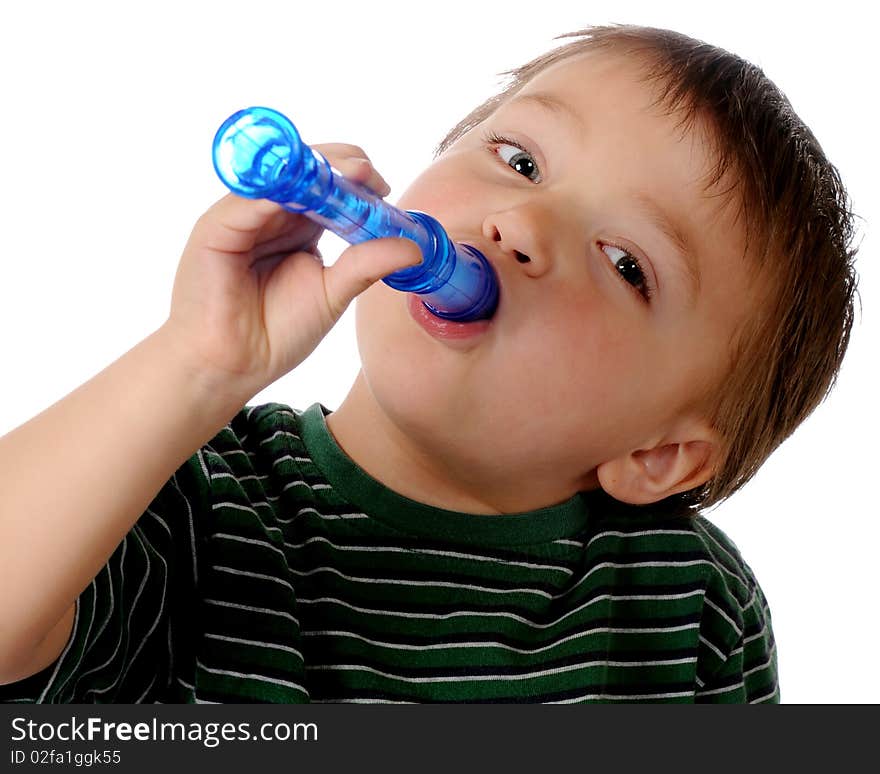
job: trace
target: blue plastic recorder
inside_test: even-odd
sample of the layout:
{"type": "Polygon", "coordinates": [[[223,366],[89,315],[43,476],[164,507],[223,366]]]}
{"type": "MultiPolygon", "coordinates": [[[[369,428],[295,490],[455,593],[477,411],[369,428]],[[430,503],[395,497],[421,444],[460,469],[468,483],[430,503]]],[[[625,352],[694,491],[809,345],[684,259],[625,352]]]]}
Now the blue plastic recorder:
{"type": "Polygon", "coordinates": [[[450,320],[467,321],[490,318],[498,304],[498,283],[494,272],[484,255],[472,246],[453,243],[438,221],[425,213],[413,210],[405,211],[388,204],[365,187],[346,179],[319,153],[302,142],[293,123],[277,111],[262,107],[251,107],[233,114],[219,128],[213,141],[213,159],[216,172],[230,191],[247,198],[274,200],[290,211],[301,213],[351,244],[374,238],[405,237],[417,242],[423,254],[423,263],[390,274],[382,280],[394,289],[419,294],[425,306],[435,315],[450,320]]]}

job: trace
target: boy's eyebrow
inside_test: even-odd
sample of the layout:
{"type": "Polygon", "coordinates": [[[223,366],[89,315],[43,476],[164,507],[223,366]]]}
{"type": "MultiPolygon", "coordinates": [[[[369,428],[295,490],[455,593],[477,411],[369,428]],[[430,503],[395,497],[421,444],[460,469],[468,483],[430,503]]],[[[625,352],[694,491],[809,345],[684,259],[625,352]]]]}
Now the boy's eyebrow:
{"type": "Polygon", "coordinates": [[[695,251],[692,246],[693,242],[689,237],[689,231],[681,227],[677,221],[656,201],[644,192],[636,191],[633,198],[654,226],[664,234],[671,243],[681,259],[687,286],[689,300],[693,305],[700,287],[700,273],[695,251]]]}
{"type": "Polygon", "coordinates": [[[519,102],[525,102],[540,106],[544,109],[555,114],[563,116],[573,123],[580,132],[585,133],[586,128],[581,117],[570,105],[551,94],[543,92],[535,92],[533,93],[521,94],[517,95],[511,100],[511,104],[519,102]]]}

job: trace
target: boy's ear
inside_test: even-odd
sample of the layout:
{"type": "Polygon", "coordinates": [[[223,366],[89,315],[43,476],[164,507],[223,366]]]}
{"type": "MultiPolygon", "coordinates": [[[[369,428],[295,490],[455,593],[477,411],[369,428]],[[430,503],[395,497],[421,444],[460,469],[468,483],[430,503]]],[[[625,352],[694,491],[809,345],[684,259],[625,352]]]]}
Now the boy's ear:
{"type": "Polygon", "coordinates": [[[720,444],[716,433],[703,424],[697,431],[688,434],[692,440],[668,442],[662,441],[652,448],[637,450],[599,465],[597,471],[600,487],[615,499],[629,504],[642,505],[657,502],[674,494],[692,489],[705,483],[714,474],[720,451],[720,444]]]}

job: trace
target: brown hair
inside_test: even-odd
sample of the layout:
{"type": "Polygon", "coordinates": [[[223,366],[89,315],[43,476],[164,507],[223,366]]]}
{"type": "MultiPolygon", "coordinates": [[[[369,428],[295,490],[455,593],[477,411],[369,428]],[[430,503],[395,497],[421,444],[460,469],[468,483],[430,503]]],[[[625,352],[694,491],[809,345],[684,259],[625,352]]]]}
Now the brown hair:
{"type": "Polygon", "coordinates": [[[510,83],[460,121],[437,146],[437,156],[466,132],[477,126],[542,70],[563,59],[594,50],[627,53],[643,66],[647,81],[661,88],[657,103],[682,116],[680,126],[690,127],[698,117],[710,128],[717,160],[707,188],[734,172],[745,230],[746,254],[755,273],[763,278],[769,291],[731,343],[729,369],[711,402],[709,419],[723,439],[722,460],[707,484],[648,507],[670,513],[692,513],[723,501],[751,478],[766,459],[824,399],[836,379],[849,339],[853,320],[857,278],[852,262],[858,250],[852,247],[854,217],[837,169],[828,161],[818,141],[793,110],[787,98],[760,68],[729,52],[670,30],[624,25],[595,26],[560,36],[578,38],[500,75],[511,76],[510,83]]]}

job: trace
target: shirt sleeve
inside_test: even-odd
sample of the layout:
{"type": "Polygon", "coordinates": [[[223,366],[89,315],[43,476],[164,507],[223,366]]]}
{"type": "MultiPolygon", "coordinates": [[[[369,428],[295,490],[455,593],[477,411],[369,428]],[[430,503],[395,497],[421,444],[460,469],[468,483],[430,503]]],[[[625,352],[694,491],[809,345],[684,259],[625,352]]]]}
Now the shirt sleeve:
{"type": "Polygon", "coordinates": [[[698,689],[695,698],[697,703],[780,703],[777,656],[770,612],[763,592],[752,576],[753,586],[750,599],[736,616],[726,615],[729,626],[735,634],[732,646],[720,665],[698,689]]]}
{"type": "Polygon", "coordinates": [[[203,456],[200,451],[179,468],[117,547],[103,568],[77,599],[72,635],[58,659],[43,670],[22,680],[0,687],[0,701],[28,703],[114,703],[177,702],[192,699],[195,643],[200,627],[197,601],[199,524],[206,496],[206,480],[203,456]]]}

